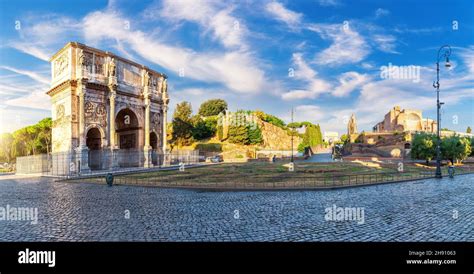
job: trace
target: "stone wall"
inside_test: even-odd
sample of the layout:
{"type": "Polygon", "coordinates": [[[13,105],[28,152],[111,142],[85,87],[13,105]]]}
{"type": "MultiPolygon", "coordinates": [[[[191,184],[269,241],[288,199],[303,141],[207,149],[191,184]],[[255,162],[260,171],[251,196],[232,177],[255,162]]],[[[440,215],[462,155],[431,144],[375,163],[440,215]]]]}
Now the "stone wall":
{"type": "MultiPolygon", "coordinates": [[[[262,132],[263,140],[263,146],[267,149],[283,150],[287,150],[291,149],[291,135],[289,135],[287,131],[281,128],[269,123],[263,121],[257,118],[257,122],[262,132]]],[[[297,136],[293,136],[293,148],[296,150],[298,146],[302,141],[302,138],[297,136]]]]}

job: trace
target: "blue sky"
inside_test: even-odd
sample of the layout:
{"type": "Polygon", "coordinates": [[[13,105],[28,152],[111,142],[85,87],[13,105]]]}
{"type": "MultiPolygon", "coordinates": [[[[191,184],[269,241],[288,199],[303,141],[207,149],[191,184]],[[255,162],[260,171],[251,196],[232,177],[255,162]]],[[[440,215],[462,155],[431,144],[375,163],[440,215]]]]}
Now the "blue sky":
{"type": "Polygon", "coordinates": [[[437,49],[446,43],[452,46],[452,69],[441,68],[441,97],[444,102],[442,126],[464,132],[467,126],[474,126],[474,1],[405,0],[397,1],[342,0],[256,1],[252,0],[232,1],[62,1],[58,0],[14,1],[0,1],[0,96],[0,132],[11,131],[50,116],[50,101],[45,92],[49,89],[50,73],[49,57],[70,41],[76,41],[114,53],[146,65],[169,76],[170,115],[178,102],[185,100],[191,102],[195,112],[204,100],[221,97],[228,102],[231,110],[244,109],[260,109],[289,121],[291,108],[295,108],[295,119],[320,123],[323,130],[345,132],[348,117],[354,112],[359,124],[359,130],[369,131],[396,104],[403,108],[424,110],[424,117],[435,118],[435,91],[431,84],[436,77],[435,68],[437,49]],[[381,68],[391,66],[416,66],[419,70],[419,78],[381,78],[381,68]]]}

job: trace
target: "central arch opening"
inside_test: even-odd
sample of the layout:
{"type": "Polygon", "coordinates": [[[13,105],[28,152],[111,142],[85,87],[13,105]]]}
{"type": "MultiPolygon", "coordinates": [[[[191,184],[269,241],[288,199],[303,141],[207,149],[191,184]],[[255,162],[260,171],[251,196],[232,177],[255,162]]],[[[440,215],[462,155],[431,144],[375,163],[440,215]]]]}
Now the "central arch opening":
{"type": "Polygon", "coordinates": [[[119,146],[120,150],[119,165],[121,167],[135,167],[140,166],[140,162],[139,139],[139,132],[140,128],[137,116],[131,109],[125,108],[118,112],[116,119],[116,132],[118,136],[119,146]]]}
{"type": "Polygon", "coordinates": [[[120,149],[138,149],[138,136],[140,127],[139,126],[138,120],[136,115],[133,111],[128,108],[122,110],[117,114],[116,119],[116,133],[118,134],[119,146],[120,149]]]}

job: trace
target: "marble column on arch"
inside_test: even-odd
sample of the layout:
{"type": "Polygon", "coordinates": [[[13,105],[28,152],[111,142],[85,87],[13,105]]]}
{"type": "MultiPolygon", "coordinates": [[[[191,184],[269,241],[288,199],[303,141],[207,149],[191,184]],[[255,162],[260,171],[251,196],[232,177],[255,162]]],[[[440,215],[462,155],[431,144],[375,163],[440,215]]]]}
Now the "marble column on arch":
{"type": "Polygon", "coordinates": [[[79,121],[78,125],[79,143],[76,149],[76,166],[78,169],[79,173],[85,173],[90,172],[89,163],[89,150],[86,143],[86,136],[87,132],[84,131],[86,126],[85,121],[85,103],[86,89],[87,79],[79,79],[77,83],[76,92],[77,97],[78,95],[78,115],[79,121]]]}

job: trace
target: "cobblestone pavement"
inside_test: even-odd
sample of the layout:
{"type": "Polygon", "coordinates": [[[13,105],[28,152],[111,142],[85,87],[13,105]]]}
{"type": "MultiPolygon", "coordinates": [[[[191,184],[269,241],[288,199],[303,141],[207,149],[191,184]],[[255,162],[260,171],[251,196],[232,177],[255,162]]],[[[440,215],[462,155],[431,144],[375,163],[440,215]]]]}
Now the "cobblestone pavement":
{"type": "Polygon", "coordinates": [[[334,190],[314,191],[265,191],[219,192],[192,190],[166,189],[147,187],[121,186],[108,187],[104,185],[80,183],[51,182],[52,179],[0,177],[0,207],[38,207],[38,224],[27,221],[0,220],[0,241],[474,241],[474,175],[463,175],[453,179],[445,178],[441,180],[436,179],[334,190]],[[364,223],[359,225],[357,221],[325,221],[326,208],[335,206],[340,207],[358,207],[364,209],[364,223]]]}

